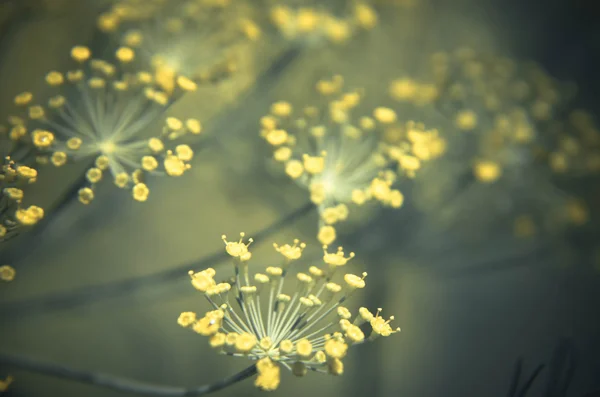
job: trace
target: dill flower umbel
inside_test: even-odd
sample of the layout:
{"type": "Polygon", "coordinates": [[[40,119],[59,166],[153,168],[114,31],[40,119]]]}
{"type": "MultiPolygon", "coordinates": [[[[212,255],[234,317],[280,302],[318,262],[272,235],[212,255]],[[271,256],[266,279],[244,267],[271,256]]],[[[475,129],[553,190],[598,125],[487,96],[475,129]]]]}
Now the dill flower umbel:
{"type": "MultiPolygon", "coordinates": [[[[516,62],[507,58],[480,54],[469,48],[463,48],[451,53],[437,53],[432,56],[429,65],[428,76],[418,79],[405,77],[392,81],[389,91],[392,98],[400,103],[406,103],[441,113],[455,125],[453,129],[444,129],[449,148],[448,153],[438,163],[424,171],[417,183],[416,194],[421,196],[416,202],[424,204],[431,210],[437,207],[442,209],[443,217],[465,219],[465,215],[481,208],[482,212],[468,218],[479,221],[512,219],[514,233],[519,236],[532,235],[539,226],[553,228],[582,223],[581,211],[574,217],[574,207],[583,205],[580,201],[556,189],[552,174],[566,169],[574,154],[578,152],[589,169],[593,169],[599,160],[592,150],[586,150],[574,139],[556,132],[563,125],[560,121],[560,114],[571,99],[573,90],[570,85],[559,83],[533,62],[516,62]]],[[[589,123],[581,123],[587,125],[586,141],[589,145],[594,140],[589,123]]]]}
{"type": "Polygon", "coordinates": [[[427,154],[428,142],[437,137],[437,131],[425,129],[423,125],[412,121],[402,122],[394,110],[383,106],[370,109],[362,104],[363,96],[359,91],[343,92],[343,77],[337,75],[330,80],[320,80],[315,87],[319,96],[319,104],[296,108],[286,101],[275,102],[271,107],[270,114],[261,118],[261,135],[273,149],[273,159],[282,164],[288,176],[310,191],[311,201],[319,207],[320,217],[319,239],[324,244],[329,244],[335,240],[333,225],[348,218],[348,204],[362,205],[372,200],[394,208],[402,207],[404,195],[393,186],[400,174],[413,178],[423,162],[432,157],[427,154]],[[381,143],[381,136],[389,130],[402,131],[401,137],[392,143],[381,143]]]}
{"type": "Polygon", "coordinates": [[[332,43],[345,43],[354,35],[360,31],[373,29],[378,24],[378,16],[376,12],[366,1],[356,0],[344,0],[331,2],[313,1],[267,1],[270,21],[283,37],[289,40],[296,40],[311,44],[319,43],[325,41],[332,43]]]}
{"type": "Polygon", "coordinates": [[[248,265],[251,255],[248,247],[252,241],[244,242],[243,232],[239,241],[227,241],[226,236],[222,236],[227,253],[234,258],[235,276],[231,283],[215,281],[216,272],[212,267],[199,272],[190,271],[192,285],[206,297],[213,309],[201,317],[194,312],[182,312],[177,323],[209,338],[210,346],[227,355],[247,358],[256,362],[258,375],[254,385],[263,390],[275,390],[280,382],[280,369],[285,368],[297,376],[304,376],[308,370],[336,375],[342,375],[344,369],[342,360],[350,346],[373,340],[380,336],[388,336],[400,330],[391,328],[390,322],[394,317],[387,320],[382,317],[380,309],[374,314],[363,306],[355,317],[343,304],[357,290],[364,288],[366,275],[339,274],[346,263],[355,256],[351,252],[347,257],[341,247],[331,254],[324,245],[323,267],[311,266],[307,272],[299,272],[292,276],[290,271],[295,261],[301,258],[305,244],[296,240],[291,244],[273,246],[284,258],[280,267],[267,267],[263,273],[250,274],[248,265]],[[294,279],[290,286],[291,294],[284,293],[284,284],[290,284],[290,279],[294,279]],[[339,275],[341,284],[333,281],[339,275]]]}
{"type": "Polygon", "coordinates": [[[120,21],[122,11],[113,11],[100,17],[99,24],[106,31],[115,31],[120,35],[119,39],[122,45],[136,49],[138,54],[137,61],[151,66],[156,81],[164,91],[171,93],[177,85],[177,77],[183,75],[197,82],[213,81],[227,75],[236,69],[240,47],[259,39],[261,34],[260,30],[250,17],[252,9],[251,3],[243,0],[171,0],[150,2],[151,7],[141,6],[133,9],[126,15],[140,13],[139,18],[118,30],[116,21],[120,21]],[[151,19],[145,14],[152,14],[151,19]]]}
{"type": "MultiPolygon", "coordinates": [[[[145,174],[179,176],[187,170],[194,153],[188,145],[175,143],[179,138],[188,133],[197,134],[201,131],[200,121],[194,119],[182,120],[168,117],[159,136],[149,137],[148,129],[161,118],[166,106],[171,103],[171,96],[159,88],[151,73],[141,70],[129,70],[128,66],[136,57],[135,51],[128,47],[120,47],[115,51],[116,64],[93,58],[90,50],[83,46],[72,47],[71,56],[76,68],[66,72],[52,71],[46,75],[46,83],[58,92],[48,100],[45,106],[38,103],[31,92],[20,93],[14,99],[14,103],[23,110],[19,116],[13,116],[8,120],[11,124],[10,138],[15,141],[25,141],[39,152],[38,160],[62,167],[69,160],[89,159],[95,163],[87,170],[87,185],[79,191],[79,200],[86,204],[92,201],[96,184],[102,180],[106,170],[110,172],[116,186],[131,189],[133,198],[138,201],[145,201],[150,193],[145,181],[145,174]]],[[[177,88],[181,93],[196,90],[196,84],[181,75],[177,80],[177,88]]]]}

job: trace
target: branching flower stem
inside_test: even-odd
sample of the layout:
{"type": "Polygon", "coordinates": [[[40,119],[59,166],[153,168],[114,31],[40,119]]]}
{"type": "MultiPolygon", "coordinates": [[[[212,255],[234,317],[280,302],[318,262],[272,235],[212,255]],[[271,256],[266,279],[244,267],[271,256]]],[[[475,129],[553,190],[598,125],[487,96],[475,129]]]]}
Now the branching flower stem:
{"type": "Polygon", "coordinates": [[[244,380],[256,374],[256,366],[252,365],[238,373],[213,383],[191,388],[186,388],[158,385],[132,380],[98,372],[81,370],[60,364],[19,355],[0,353],[0,364],[13,368],[50,376],[76,382],[88,384],[125,393],[152,396],[199,396],[218,391],[244,380]]]}
{"type": "MultiPolygon", "coordinates": [[[[190,269],[211,267],[227,259],[229,255],[222,249],[199,260],[179,265],[169,269],[152,274],[127,279],[114,282],[81,287],[70,291],[50,294],[19,301],[5,302],[0,303],[0,317],[5,321],[23,318],[28,315],[43,313],[47,313],[52,310],[58,310],[87,305],[104,299],[120,297],[130,294],[143,288],[163,284],[169,281],[177,280],[190,269]]],[[[253,233],[255,244],[281,230],[316,208],[312,203],[308,203],[284,216],[257,233],[253,233]]]]}

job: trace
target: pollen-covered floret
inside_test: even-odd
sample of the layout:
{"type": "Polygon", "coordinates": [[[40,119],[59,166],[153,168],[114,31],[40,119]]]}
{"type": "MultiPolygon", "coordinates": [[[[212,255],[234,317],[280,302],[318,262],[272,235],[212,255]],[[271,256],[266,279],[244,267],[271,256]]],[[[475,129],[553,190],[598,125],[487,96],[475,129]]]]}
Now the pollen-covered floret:
{"type": "Polygon", "coordinates": [[[245,256],[249,259],[248,243],[238,242],[228,242],[224,236],[227,252],[234,258],[235,276],[231,283],[216,283],[214,279],[216,272],[211,268],[196,273],[191,271],[192,285],[204,294],[213,308],[200,317],[193,312],[183,312],[177,320],[178,324],[209,338],[209,345],[224,354],[239,357],[245,357],[256,362],[257,374],[255,385],[262,390],[274,390],[279,386],[281,368],[289,369],[295,376],[304,376],[308,370],[336,375],[344,373],[342,359],[346,356],[349,347],[384,336],[388,336],[399,331],[390,325],[393,316],[386,320],[380,316],[381,308],[374,315],[362,307],[354,320],[351,311],[343,305],[354,292],[365,287],[366,272],[361,276],[339,273],[346,263],[354,254],[345,257],[342,246],[334,253],[324,252],[323,267],[312,266],[305,272],[292,273],[293,262],[301,258],[305,244],[295,239],[293,244],[275,245],[274,249],[284,257],[281,267],[267,267],[263,273],[258,273],[251,277],[245,256]],[[339,285],[333,281],[339,275],[341,280],[339,285]],[[284,283],[289,289],[289,294],[284,293],[284,283]]]}
{"type": "Polygon", "coordinates": [[[0,242],[7,240],[16,235],[21,228],[34,225],[42,219],[44,215],[44,210],[36,205],[23,205],[26,189],[28,185],[35,182],[37,177],[37,171],[33,168],[26,166],[17,164],[8,156],[1,159],[0,164],[0,242]]]}
{"type": "MultiPolygon", "coordinates": [[[[95,186],[109,174],[116,186],[129,189],[135,201],[146,201],[150,190],[144,181],[147,174],[158,175],[180,176],[188,169],[194,153],[188,145],[176,142],[185,134],[199,134],[201,130],[200,122],[195,119],[182,120],[172,117],[167,117],[160,135],[152,137],[149,132],[171,102],[170,94],[159,88],[151,73],[141,70],[130,70],[127,66],[135,57],[135,51],[128,47],[121,47],[115,51],[116,64],[93,58],[90,50],[83,46],[76,46],[70,50],[74,68],[65,73],[53,70],[46,75],[46,83],[57,92],[42,106],[31,92],[23,92],[14,98],[15,105],[21,108],[21,116],[11,116],[12,131],[10,139],[29,142],[39,153],[38,159],[48,161],[57,166],[62,166],[70,160],[93,159],[93,164],[86,173],[87,186],[79,191],[79,200],[86,204],[93,200],[95,186]]],[[[184,92],[195,89],[180,78],[179,91],[184,92]]]]}
{"type": "Polygon", "coordinates": [[[347,219],[350,205],[361,205],[369,201],[374,201],[397,209],[403,205],[404,195],[393,187],[400,174],[413,178],[423,162],[433,158],[434,142],[437,132],[433,130],[425,130],[423,124],[412,122],[402,122],[392,109],[383,107],[367,108],[363,103],[363,95],[358,91],[343,92],[343,77],[335,76],[330,80],[321,80],[316,85],[318,104],[297,108],[287,101],[279,101],[272,104],[269,114],[260,119],[261,135],[272,148],[274,161],[281,164],[286,174],[310,192],[311,201],[320,208],[319,241],[324,244],[330,244],[336,237],[334,225],[347,219]],[[402,138],[393,143],[383,143],[380,138],[391,129],[401,132],[402,138]]]}
{"type": "Polygon", "coordinates": [[[269,9],[270,21],[283,37],[290,40],[298,40],[311,44],[326,41],[332,43],[345,43],[358,32],[372,29],[378,24],[378,15],[374,8],[369,5],[367,1],[357,0],[343,0],[334,6],[328,5],[321,1],[314,0],[310,1],[303,1],[298,4],[294,1],[273,1],[269,9]]]}

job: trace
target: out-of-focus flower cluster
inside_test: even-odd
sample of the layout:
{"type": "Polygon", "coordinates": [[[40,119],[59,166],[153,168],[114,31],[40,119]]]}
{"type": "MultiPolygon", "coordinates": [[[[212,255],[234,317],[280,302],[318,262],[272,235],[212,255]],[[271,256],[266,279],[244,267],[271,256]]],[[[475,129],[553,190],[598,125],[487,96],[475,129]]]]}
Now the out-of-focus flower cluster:
{"type": "Polygon", "coordinates": [[[374,314],[362,306],[355,317],[344,304],[354,292],[365,287],[366,272],[359,276],[349,273],[339,274],[355,253],[345,254],[341,246],[333,254],[324,246],[323,266],[310,266],[307,272],[297,272],[292,276],[293,263],[301,258],[305,244],[295,240],[292,244],[274,245],[275,250],[283,256],[282,266],[268,267],[261,273],[250,274],[248,262],[252,256],[248,248],[252,240],[245,244],[242,233],[239,242],[229,241],[223,236],[227,252],[233,259],[235,275],[231,282],[215,282],[216,271],[212,267],[199,272],[190,272],[192,286],[203,293],[213,309],[200,318],[195,312],[182,312],[177,323],[209,338],[210,346],[225,354],[238,357],[245,357],[256,362],[258,374],[254,385],[264,390],[276,390],[280,382],[280,368],[286,368],[297,376],[304,376],[309,370],[337,375],[342,375],[344,369],[342,361],[350,346],[373,340],[380,336],[388,336],[400,330],[391,328],[390,322],[394,317],[386,320],[380,315],[381,308],[374,314]],[[290,293],[284,293],[284,285],[290,284],[290,293]],[[340,284],[334,281],[338,274],[342,280],[340,284]]]}
{"type": "Polygon", "coordinates": [[[370,108],[364,103],[364,95],[361,90],[343,91],[343,77],[335,76],[329,80],[320,80],[316,85],[317,98],[315,102],[298,108],[285,101],[273,103],[269,114],[260,119],[261,135],[272,148],[274,161],[282,164],[287,175],[309,191],[311,201],[318,206],[320,215],[319,239],[322,244],[331,244],[336,238],[335,224],[348,218],[348,204],[361,205],[372,200],[394,208],[402,207],[405,195],[393,187],[401,174],[412,178],[421,167],[422,162],[435,158],[443,153],[445,145],[437,130],[425,128],[424,124],[413,121],[400,120],[394,109],[381,106],[370,108]],[[398,137],[394,142],[383,142],[382,137],[393,133],[398,137]]]}
{"type": "Polygon", "coordinates": [[[432,55],[428,68],[422,76],[414,77],[406,76],[391,82],[389,92],[392,98],[405,106],[412,106],[419,113],[430,111],[440,113],[454,124],[453,128],[443,128],[443,136],[449,143],[447,155],[427,168],[418,183],[416,202],[441,218],[448,218],[456,227],[468,212],[487,213],[486,219],[512,220],[514,233],[519,236],[532,236],[540,229],[555,230],[570,224],[579,225],[587,221],[587,210],[582,200],[560,191],[557,185],[563,175],[572,177],[600,172],[600,136],[589,115],[582,110],[567,110],[575,89],[570,85],[557,82],[534,63],[519,63],[507,58],[481,55],[468,47],[450,53],[437,53],[432,55]]]}
{"type": "Polygon", "coordinates": [[[339,44],[348,42],[352,37],[362,31],[372,30],[378,23],[378,15],[368,1],[356,0],[338,0],[326,2],[316,0],[302,1],[290,1],[264,0],[270,22],[285,39],[292,40],[311,45],[329,43],[339,44]]]}

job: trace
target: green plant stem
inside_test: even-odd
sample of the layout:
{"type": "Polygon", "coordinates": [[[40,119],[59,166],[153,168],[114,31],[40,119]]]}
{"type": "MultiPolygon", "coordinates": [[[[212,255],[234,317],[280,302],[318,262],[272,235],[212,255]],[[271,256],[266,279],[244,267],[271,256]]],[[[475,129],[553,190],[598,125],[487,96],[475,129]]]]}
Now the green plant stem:
{"type": "MultiPolygon", "coordinates": [[[[105,299],[124,296],[144,288],[162,284],[171,281],[185,278],[189,270],[207,268],[215,265],[226,260],[229,256],[224,249],[220,250],[201,259],[176,266],[172,268],[152,274],[127,279],[114,282],[80,287],[71,291],[49,294],[20,301],[6,302],[0,303],[0,318],[5,321],[20,319],[32,314],[41,313],[47,313],[52,310],[58,310],[81,306],[105,299]]],[[[253,237],[254,245],[258,243],[299,219],[310,212],[316,207],[310,202],[300,208],[293,211],[284,217],[279,219],[257,233],[247,234],[253,237]]]]}
{"type": "Polygon", "coordinates": [[[252,365],[236,374],[213,383],[191,388],[185,388],[157,385],[119,377],[98,372],[86,371],[55,363],[19,355],[0,353],[0,364],[30,372],[41,374],[76,382],[88,384],[120,392],[150,396],[199,396],[218,391],[248,378],[256,374],[256,366],[252,365]]]}

